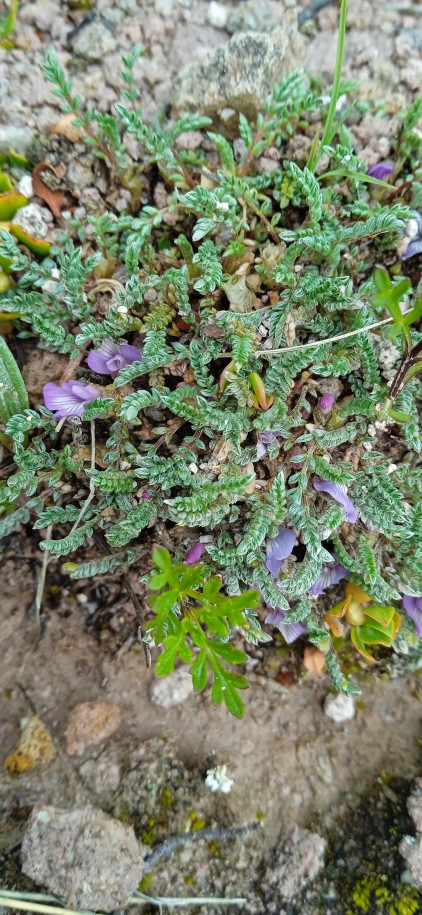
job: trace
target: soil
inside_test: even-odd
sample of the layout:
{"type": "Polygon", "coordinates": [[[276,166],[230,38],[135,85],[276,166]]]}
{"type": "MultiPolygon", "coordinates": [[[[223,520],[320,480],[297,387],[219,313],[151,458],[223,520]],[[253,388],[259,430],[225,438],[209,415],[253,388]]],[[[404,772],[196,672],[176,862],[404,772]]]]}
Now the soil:
{"type": "MultiPolygon", "coordinates": [[[[363,691],[353,720],[338,725],[324,714],[323,704],[330,687],[327,678],[317,681],[303,671],[300,649],[273,644],[251,658],[245,718],[238,722],[212,706],[209,694],[191,695],[166,709],[152,700],[153,672],[146,670],[142,650],[133,637],[135,613],[119,580],[101,582],[71,582],[56,561],[49,566],[40,628],[34,618],[33,601],[43,556],[38,547],[39,537],[28,529],[3,541],[0,647],[0,884],[6,889],[39,890],[20,871],[20,845],[26,821],[33,805],[52,803],[68,808],[88,801],[132,824],[144,842],[153,846],[170,836],[200,826],[224,828],[260,821],[264,828],[234,842],[194,843],[174,852],[171,858],[154,866],[148,893],[168,895],[242,895],[249,899],[244,911],[338,915],[353,909],[352,874],[362,879],[372,871],[362,862],[373,861],[376,873],[386,871],[395,886],[404,865],[396,851],[401,835],[411,830],[404,808],[412,778],[422,773],[421,689],[416,661],[411,671],[398,656],[386,659],[369,676],[361,665],[355,673],[363,691]],[[298,903],[264,898],[261,889],[262,872],[276,853],[279,832],[292,822],[318,831],[330,840],[326,871],[298,903]],[[76,757],[67,754],[65,733],[70,712],[82,702],[98,700],[114,703],[120,710],[120,724],[110,737],[76,757]],[[20,720],[36,713],[51,734],[57,753],[55,760],[12,776],[3,764],[20,738],[20,720]],[[205,784],[206,770],[220,763],[234,783],[229,794],[213,794],[205,784]],[[350,896],[340,893],[343,882],[350,896]]],[[[75,90],[105,111],[119,98],[120,56],[137,40],[147,49],[137,71],[146,116],[154,114],[167,103],[172,78],[192,56],[228,40],[228,30],[212,25],[211,4],[202,0],[98,1],[94,14],[105,21],[110,43],[102,60],[75,55],[75,33],[86,17],[86,8],[70,1],[66,3],[38,2],[20,4],[14,50],[0,53],[0,125],[29,130],[31,144],[37,131],[46,132],[60,119],[58,103],[39,71],[45,48],[53,42],[63,64],[71,68],[75,90]]],[[[422,6],[411,0],[358,0],[350,5],[344,77],[358,79],[357,98],[384,99],[376,118],[357,110],[354,128],[357,149],[370,163],[388,157],[392,115],[414,99],[421,80],[422,6]]],[[[305,31],[306,65],[328,85],[334,63],[336,8],[326,7],[305,31]]],[[[67,363],[63,357],[37,352],[31,355],[23,345],[21,357],[32,402],[37,403],[46,376],[59,379],[67,363]]],[[[94,203],[98,192],[90,171],[84,172],[86,148],[76,142],[73,149],[78,162],[71,193],[78,198],[80,218],[87,199],[94,203]]],[[[304,8],[305,2],[267,0],[270,11],[278,19],[304,8]]],[[[133,585],[142,599],[138,580],[145,568],[142,560],[131,571],[133,585]]],[[[243,3],[220,4],[229,14],[243,3]]],[[[195,909],[200,912],[226,911],[218,906],[195,909]]],[[[145,544],[145,562],[151,554],[152,541],[145,544]]]]}

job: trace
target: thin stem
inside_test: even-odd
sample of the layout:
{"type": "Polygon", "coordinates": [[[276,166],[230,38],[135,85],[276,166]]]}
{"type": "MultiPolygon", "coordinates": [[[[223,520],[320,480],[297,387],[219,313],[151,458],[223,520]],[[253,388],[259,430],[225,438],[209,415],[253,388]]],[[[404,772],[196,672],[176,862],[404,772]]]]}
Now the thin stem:
{"type": "MultiPolygon", "coordinates": [[[[78,911],[57,905],[57,898],[45,894],[27,893],[22,893],[0,890],[0,905],[5,908],[27,911],[32,911],[46,915],[83,915],[78,911]],[[56,905],[49,904],[50,900],[56,905]]],[[[234,897],[188,897],[184,898],[176,897],[152,897],[136,890],[134,895],[129,900],[129,905],[142,905],[148,902],[157,906],[174,907],[180,907],[196,905],[212,905],[216,904],[231,905],[243,905],[248,901],[244,898],[234,897]]]]}
{"type": "Polygon", "coordinates": [[[137,891],[136,896],[130,898],[130,904],[136,903],[141,905],[147,902],[160,906],[171,907],[181,907],[197,905],[213,905],[217,904],[232,905],[243,905],[247,903],[247,899],[238,897],[187,897],[183,898],[171,897],[152,897],[137,891]]]}
{"type": "MultiPolygon", "coordinates": [[[[265,356],[301,350],[306,348],[317,347],[327,343],[335,342],[344,339],[363,333],[370,330],[394,322],[391,316],[383,320],[349,332],[320,340],[294,346],[275,349],[261,350],[255,351],[253,355],[261,355],[265,356]]],[[[227,353],[220,353],[218,357],[232,359],[233,354],[229,352],[227,353]]],[[[402,312],[403,316],[409,313],[412,309],[402,312]]]]}
{"type": "Polygon", "coordinates": [[[323,134],[318,149],[314,154],[311,161],[308,161],[308,168],[313,172],[320,159],[325,145],[330,143],[334,135],[332,131],[338,99],[339,99],[340,89],[341,75],[344,53],[347,11],[347,0],[341,0],[341,1],[336,60],[333,79],[330,102],[323,134]]]}
{"type": "Polygon", "coordinates": [[[149,872],[154,865],[163,858],[170,858],[175,849],[183,846],[188,843],[196,843],[200,841],[226,841],[236,839],[258,830],[262,829],[262,823],[256,821],[241,827],[205,828],[189,833],[177,834],[166,839],[159,845],[155,847],[145,861],[144,868],[144,872],[149,872]]]}
{"type": "MultiPolygon", "coordinates": [[[[93,477],[91,476],[89,486],[89,494],[81,509],[79,514],[70,531],[70,535],[75,531],[84,516],[89,505],[93,499],[95,494],[95,485],[93,477]]],[[[91,470],[95,471],[95,460],[96,456],[95,447],[95,420],[90,420],[91,438],[91,470]]]]}
{"type": "MultiPolygon", "coordinates": [[[[145,635],[144,622],[144,612],[136,594],[130,581],[128,574],[124,573],[122,576],[122,581],[130,598],[135,610],[138,626],[138,638],[142,645],[146,661],[147,668],[151,668],[151,653],[148,645],[144,640],[145,635]]],[[[93,537],[103,551],[108,555],[113,555],[112,551],[109,546],[102,531],[98,530],[94,530],[93,537]]]]}
{"type": "Polygon", "coordinates": [[[263,223],[276,244],[279,245],[280,243],[280,239],[276,231],[260,208],[252,201],[249,199],[245,200],[239,196],[239,202],[241,205],[249,207],[255,214],[263,223]]]}
{"type": "MultiPolygon", "coordinates": [[[[48,565],[51,557],[47,550],[43,557],[43,561],[40,575],[37,586],[34,604],[35,618],[37,626],[40,626],[40,618],[43,594],[45,585],[46,575],[48,565]]],[[[47,528],[45,540],[50,540],[52,533],[52,524],[47,528]]]]}

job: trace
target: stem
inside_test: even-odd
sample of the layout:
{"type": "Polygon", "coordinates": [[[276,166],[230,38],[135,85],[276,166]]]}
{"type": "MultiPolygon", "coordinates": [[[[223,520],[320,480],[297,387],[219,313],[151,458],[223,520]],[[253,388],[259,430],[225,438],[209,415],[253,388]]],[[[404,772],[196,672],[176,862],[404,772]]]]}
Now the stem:
{"type": "MultiPolygon", "coordinates": [[[[51,557],[47,550],[44,554],[40,576],[38,582],[34,604],[35,618],[37,626],[40,626],[40,618],[43,594],[44,590],[47,568],[51,557]]],[[[50,540],[52,533],[52,524],[47,528],[45,540],[50,540]]]]}
{"type": "MultiPolygon", "coordinates": [[[[261,350],[256,350],[253,355],[262,355],[264,356],[278,354],[286,352],[290,352],[307,348],[316,347],[325,344],[352,337],[356,335],[393,322],[393,318],[390,317],[362,328],[342,334],[320,340],[294,346],[275,349],[261,350]]],[[[227,358],[232,359],[233,354],[229,352],[218,354],[218,358],[227,358]]],[[[412,309],[402,313],[403,316],[409,313],[412,309]]]]}
{"type": "Polygon", "coordinates": [[[250,199],[246,200],[242,198],[238,198],[241,205],[249,207],[255,214],[263,223],[276,244],[279,245],[280,243],[280,239],[276,231],[260,208],[252,201],[250,199]]]}
{"type": "MultiPolygon", "coordinates": [[[[95,484],[93,479],[91,476],[89,486],[89,494],[81,509],[79,514],[71,529],[70,534],[74,532],[85,514],[88,507],[95,495],[95,484]]],[[[90,420],[91,438],[91,470],[95,470],[95,459],[96,455],[95,450],[95,420],[90,420]]]]}
{"type": "Polygon", "coordinates": [[[332,132],[338,98],[339,100],[341,75],[344,53],[347,10],[347,0],[341,0],[339,25],[338,36],[336,60],[330,102],[323,134],[318,150],[313,154],[312,159],[307,163],[309,170],[314,171],[321,157],[324,146],[330,143],[334,135],[332,132]]]}

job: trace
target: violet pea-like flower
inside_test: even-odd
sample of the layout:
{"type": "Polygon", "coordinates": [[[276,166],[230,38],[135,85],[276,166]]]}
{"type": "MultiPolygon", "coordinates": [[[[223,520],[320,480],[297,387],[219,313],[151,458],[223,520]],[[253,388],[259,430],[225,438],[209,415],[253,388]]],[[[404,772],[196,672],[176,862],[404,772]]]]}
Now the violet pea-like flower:
{"type": "Polygon", "coordinates": [[[333,482],[321,479],[322,480],[315,480],[313,484],[316,490],[324,492],[328,494],[343,507],[345,517],[347,521],[354,524],[357,520],[358,515],[358,511],[353,503],[348,496],[346,487],[342,484],[333,483],[333,482]]]}
{"type": "Polygon", "coordinates": [[[205,548],[205,544],[199,541],[196,541],[189,550],[186,556],[185,560],[185,564],[192,564],[200,560],[205,548]]]}
{"type": "Polygon", "coordinates": [[[338,583],[343,577],[349,573],[349,570],[340,562],[335,554],[332,554],[332,561],[324,563],[319,576],[311,586],[310,591],[314,596],[318,596],[325,591],[327,587],[338,583]]]}
{"type": "Polygon", "coordinates": [[[99,349],[90,351],[87,359],[87,363],[91,370],[99,374],[111,374],[117,372],[122,368],[132,364],[133,362],[142,360],[142,354],[139,349],[125,342],[121,343],[116,343],[109,339],[105,339],[102,343],[99,349]]]}
{"type": "Polygon", "coordinates": [[[320,399],[319,403],[319,407],[324,411],[331,410],[334,405],[336,399],[334,395],[330,393],[325,393],[320,399]]]}
{"type": "Polygon", "coordinates": [[[43,388],[43,394],[46,407],[53,412],[54,417],[59,419],[69,416],[82,416],[86,405],[96,399],[103,396],[102,391],[92,384],[86,384],[80,381],[72,380],[59,385],[49,381],[43,388]]]}
{"type": "Polygon", "coordinates": [[[259,460],[266,454],[267,448],[266,446],[275,442],[277,442],[277,437],[283,435],[281,431],[266,430],[258,433],[257,454],[257,459],[259,460]]]}
{"type": "Polygon", "coordinates": [[[266,567],[274,578],[278,577],[282,562],[285,559],[291,554],[296,541],[296,535],[293,529],[280,527],[278,536],[268,539],[266,545],[266,567]]]}
{"type": "Polygon", "coordinates": [[[407,614],[413,621],[419,638],[422,638],[422,597],[416,597],[407,595],[403,595],[403,606],[407,614]]]}
{"type": "Polygon", "coordinates": [[[379,162],[369,168],[367,172],[367,175],[381,181],[385,181],[386,178],[394,171],[394,167],[392,163],[388,162],[379,162]]]}
{"type": "Polygon", "coordinates": [[[278,608],[274,609],[269,608],[272,612],[265,618],[265,623],[272,625],[279,629],[285,640],[289,645],[307,631],[306,626],[300,623],[295,623],[287,624],[284,622],[286,614],[286,611],[278,608]]]}

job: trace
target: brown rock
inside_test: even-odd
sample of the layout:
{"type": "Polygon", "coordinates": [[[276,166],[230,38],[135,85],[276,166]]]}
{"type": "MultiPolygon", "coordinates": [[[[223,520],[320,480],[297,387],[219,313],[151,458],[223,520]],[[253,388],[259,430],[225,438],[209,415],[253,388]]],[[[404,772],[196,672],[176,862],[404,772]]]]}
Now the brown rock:
{"type": "Polygon", "coordinates": [[[84,702],[75,707],[69,717],[68,724],[65,734],[67,741],[67,751],[70,756],[76,755],[81,756],[90,745],[98,745],[109,737],[118,727],[120,715],[120,708],[116,705],[101,701],[94,702],[84,702]]]}

